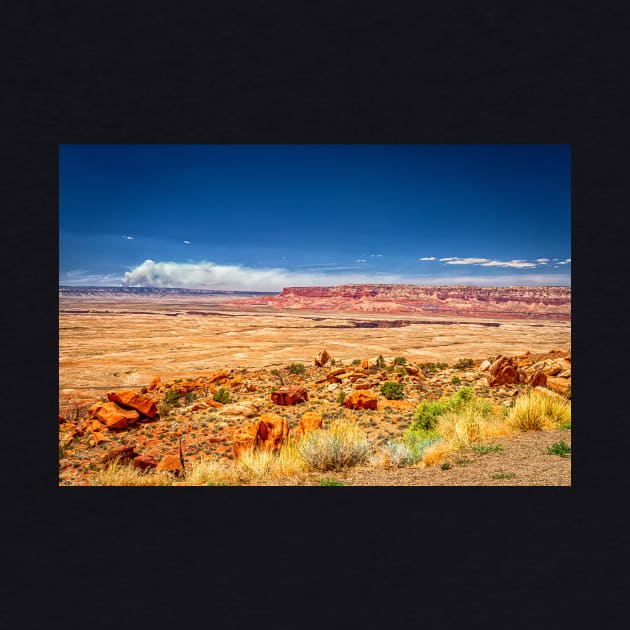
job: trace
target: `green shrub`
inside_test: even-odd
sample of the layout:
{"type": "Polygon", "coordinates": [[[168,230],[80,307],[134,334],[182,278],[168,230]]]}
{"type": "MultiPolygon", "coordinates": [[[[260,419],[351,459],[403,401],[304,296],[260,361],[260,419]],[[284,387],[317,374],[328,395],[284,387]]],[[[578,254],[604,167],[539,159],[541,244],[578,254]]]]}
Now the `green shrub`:
{"type": "Polygon", "coordinates": [[[498,474],[494,474],[490,477],[494,480],[509,479],[510,479],[514,478],[516,474],[512,473],[496,473],[498,474]]]}
{"type": "Polygon", "coordinates": [[[447,470],[451,469],[451,464],[447,462],[445,462],[441,464],[440,468],[443,470],[447,470]]]}
{"type": "Polygon", "coordinates": [[[193,402],[193,401],[197,399],[197,394],[194,392],[187,392],[184,397],[184,400],[185,404],[189,404],[193,402]]]}
{"type": "Polygon", "coordinates": [[[478,445],[473,445],[472,448],[477,454],[483,455],[492,452],[499,452],[503,450],[501,446],[497,445],[488,445],[480,444],[478,445]]]}
{"type": "Polygon", "coordinates": [[[304,364],[300,363],[292,363],[286,367],[289,374],[301,375],[304,374],[306,369],[304,364]]]}
{"type": "Polygon", "coordinates": [[[456,369],[469,369],[473,367],[474,365],[474,360],[471,358],[464,358],[466,359],[461,359],[456,362],[453,367],[456,369]]]}
{"type": "Polygon", "coordinates": [[[359,359],[353,359],[351,365],[355,366],[359,366],[361,364],[361,360],[359,359]]]}
{"type": "Polygon", "coordinates": [[[343,405],[345,400],[345,392],[342,390],[340,390],[337,398],[337,402],[341,405],[343,405]]]}
{"type": "MultiPolygon", "coordinates": [[[[448,398],[444,398],[437,401],[422,401],[416,409],[414,416],[414,421],[410,427],[410,431],[429,431],[435,428],[438,417],[448,412],[459,412],[466,403],[472,402],[473,398],[473,393],[471,388],[467,387],[462,387],[455,394],[448,398]]],[[[481,408],[483,412],[488,412],[492,410],[492,405],[486,401],[477,399],[477,403],[481,408]]]]}
{"type": "Polygon", "coordinates": [[[419,432],[407,432],[401,440],[390,440],[385,443],[385,447],[387,451],[387,458],[388,462],[396,466],[401,467],[413,465],[421,460],[426,448],[440,440],[438,435],[419,432]]]}
{"type": "Polygon", "coordinates": [[[342,481],[332,478],[322,478],[320,481],[320,486],[343,486],[345,485],[342,481]]]}
{"type": "Polygon", "coordinates": [[[565,441],[557,442],[547,449],[547,454],[557,455],[561,457],[565,457],[571,453],[571,448],[567,445],[565,441]]]}
{"type": "Polygon", "coordinates": [[[453,376],[451,383],[457,385],[461,384],[461,380],[460,377],[456,376],[453,376]]]}
{"type": "Polygon", "coordinates": [[[380,392],[386,399],[391,400],[398,400],[403,399],[403,385],[404,384],[390,381],[386,381],[381,385],[380,392]]]}
{"type": "Polygon", "coordinates": [[[165,392],[164,396],[163,401],[166,405],[173,406],[179,404],[180,397],[178,391],[173,389],[170,389],[165,392]]]}
{"type": "Polygon", "coordinates": [[[386,364],[386,362],[382,354],[381,353],[378,357],[377,362],[378,367],[383,369],[387,367],[386,364]]]}
{"type": "Polygon", "coordinates": [[[402,365],[406,364],[407,360],[406,358],[401,356],[402,357],[398,357],[394,358],[394,362],[393,360],[394,365],[402,365]]]}
{"type": "Polygon", "coordinates": [[[224,388],[218,388],[213,397],[213,401],[219,402],[223,404],[227,404],[231,402],[231,397],[229,391],[224,388]]]}

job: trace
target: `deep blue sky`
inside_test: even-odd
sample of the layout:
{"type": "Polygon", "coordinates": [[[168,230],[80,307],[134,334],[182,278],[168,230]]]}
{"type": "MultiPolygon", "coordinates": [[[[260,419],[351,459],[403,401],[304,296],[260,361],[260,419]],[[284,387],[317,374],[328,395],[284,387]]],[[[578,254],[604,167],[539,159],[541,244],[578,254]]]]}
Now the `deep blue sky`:
{"type": "Polygon", "coordinates": [[[508,284],[570,284],[570,145],[61,145],[60,154],[59,222],[60,226],[60,285],[140,285],[272,290],[291,285],[373,282],[508,284]]]}

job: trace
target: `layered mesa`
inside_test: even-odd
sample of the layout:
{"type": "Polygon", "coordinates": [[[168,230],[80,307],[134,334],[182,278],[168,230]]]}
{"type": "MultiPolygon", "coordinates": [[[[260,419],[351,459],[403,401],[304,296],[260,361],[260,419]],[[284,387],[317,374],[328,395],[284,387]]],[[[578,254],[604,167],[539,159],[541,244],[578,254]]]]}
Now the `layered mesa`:
{"type": "Polygon", "coordinates": [[[571,287],[545,286],[479,287],[475,286],[433,286],[378,284],[357,284],[326,287],[287,287],[279,295],[263,295],[238,300],[239,307],[246,304],[295,309],[401,313],[408,312],[443,315],[481,316],[499,318],[519,318],[571,320],[571,287]]]}

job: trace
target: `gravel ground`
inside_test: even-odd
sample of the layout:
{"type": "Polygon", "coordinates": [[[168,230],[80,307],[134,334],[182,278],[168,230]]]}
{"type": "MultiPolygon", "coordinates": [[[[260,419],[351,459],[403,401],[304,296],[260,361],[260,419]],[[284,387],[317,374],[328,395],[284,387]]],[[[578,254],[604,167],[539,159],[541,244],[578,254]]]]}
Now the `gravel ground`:
{"type": "Polygon", "coordinates": [[[571,430],[551,430],[549,431],[529,432],[496,439],[491,443],[501,447],[500,451],[480,454],[471,449],[465,449],[449,455],[442,461],[452,466],[444,471],[439,464],[423,468],[405,468],[393,469],[358,467],[346,471],[323,473],[312,473],[296,478],[277,479],[260,485],[320,485],[320,479],[336,479],[349,486],[571,486],[571,454],[564,457],[547,454],[547,449],[555,443],[563,441],[571,447],[571,430]],[[500,474],[503,478],[492,478],[500,474]]]}

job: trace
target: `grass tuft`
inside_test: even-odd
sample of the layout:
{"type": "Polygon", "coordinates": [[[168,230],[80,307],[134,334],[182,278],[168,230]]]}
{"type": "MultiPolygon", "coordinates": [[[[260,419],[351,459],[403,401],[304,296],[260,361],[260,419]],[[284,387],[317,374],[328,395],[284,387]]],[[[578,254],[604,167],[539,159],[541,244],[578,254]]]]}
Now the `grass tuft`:
{"type": "Polygon", "coordinates": [[[571,453],[571,448],[567,445],[565,441],[557,442],[547,449],[547,454],[556,455],[561,457],[565,457],[571,453]]]}
{"type": "Polygon", "coordinates": [[[571,422],[571,407],[569,401],[543,392],[529,393],[518,398],[508,417],[508,422],[512,427],[521,431],[552,429],[571,422]]]}

